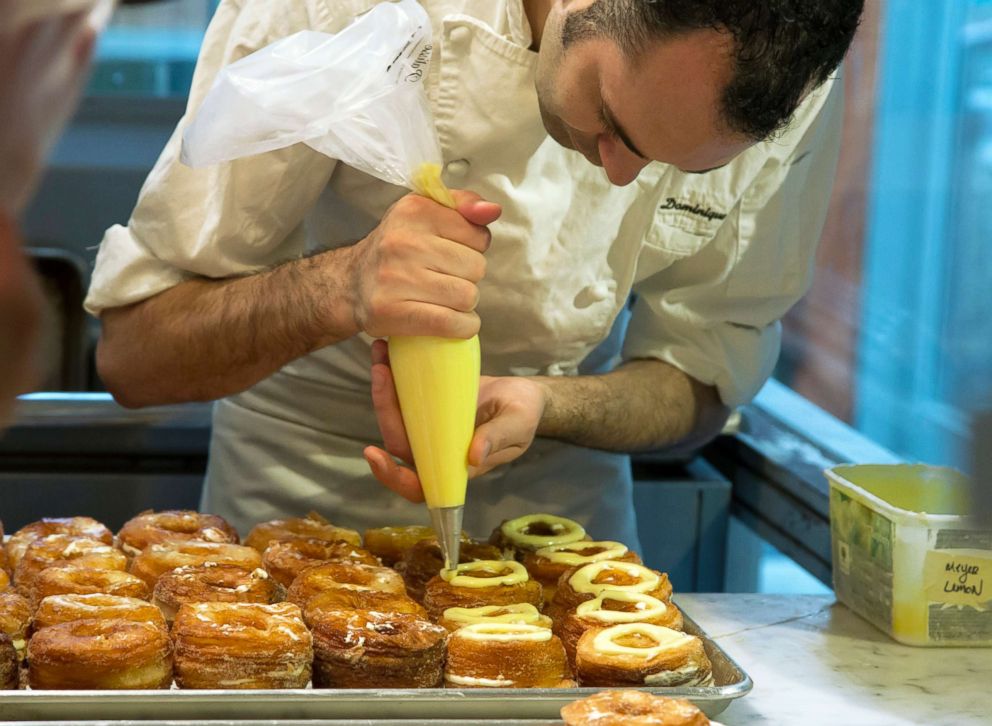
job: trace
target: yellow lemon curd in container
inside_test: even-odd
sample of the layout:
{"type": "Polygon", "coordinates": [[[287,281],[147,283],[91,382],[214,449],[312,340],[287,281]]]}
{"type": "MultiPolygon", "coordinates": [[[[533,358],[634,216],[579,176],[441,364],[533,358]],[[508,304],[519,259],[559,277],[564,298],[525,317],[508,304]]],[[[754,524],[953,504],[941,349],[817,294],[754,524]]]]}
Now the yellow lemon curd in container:
{"type": "Polygon", "coordinates": [[[830,509],[834,589],[839,600],[902,644],[930,646],[992,646],[992,528],[981,526],[970,516],[969,482],[964,475],[952,469],[920,465],[852,465],[835,467],[825,472],[830,484],[830,509]]]}

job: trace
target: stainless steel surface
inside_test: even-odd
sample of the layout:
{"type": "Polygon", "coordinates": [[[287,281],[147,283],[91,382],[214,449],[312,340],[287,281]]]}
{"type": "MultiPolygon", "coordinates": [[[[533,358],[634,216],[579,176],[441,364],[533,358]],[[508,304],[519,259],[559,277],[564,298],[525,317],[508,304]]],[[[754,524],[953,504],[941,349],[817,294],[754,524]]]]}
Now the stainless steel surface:
{"type": "Polygon", "coordinates": [[[460,545],[464,507],[460,506],[429,508],[431,521],[441,549],[445,564],[445,569],[454,569],[460,561],[460,545]]]}
{"type": "MultiPolygon", "coordinates": [[[[562,705],[603,689],[594,688],[567,689],[445,689],[395,690],[369,689],[334,690],[330,689],[184,691],[0,691],[0,720],[45,720],[63,723],[81,719],[101,719],[117,723],[148,722],[163,718],[200,723],[212,719],[231,724],[272,719],[283,721],[327,719],[372,724],[401,720],[408,726],[417,719],[430,724],[446,723],[437,719],[514,723],[513,719],[550,719],[553,724],[562,705]]],[[[702,637],[713,667],[714,687],[645,688],[653,693],[690,699],[711,718],[723,711],[733,699],[746,695],[752,688],[751,679],[719,645],[708,639],[691,618],[685,617],[685,631],[702,637]]]]}

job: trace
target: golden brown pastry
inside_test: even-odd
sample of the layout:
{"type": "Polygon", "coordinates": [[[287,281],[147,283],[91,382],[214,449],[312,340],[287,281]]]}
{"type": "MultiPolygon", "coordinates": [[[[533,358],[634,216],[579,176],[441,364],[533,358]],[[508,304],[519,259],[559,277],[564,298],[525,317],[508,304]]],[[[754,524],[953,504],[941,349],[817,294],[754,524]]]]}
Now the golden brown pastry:
{"type": "Polygon", "coordinates": [[[105,526],[96,520],[89,517],[70,517],[66,518],[46,518],[29,524],[12,534],[5,547],[9,568],[12,574],[28,546],[37,539],[55,534],[65,534],[97,540],[108,545],[113,545],[113,533],[105,526]]]}
{"type": "Polygon", "coordinates": [[[568,679],[566,658],[561,642],[549,629],[534,625],[499,623],[482,623],[465,626],[451,633],[448,642],[448,657],[444,672],[445,686],[451,688],[555,688],[575,685],[568,679]]]}
{"type": "Polygon", "coordinates": [[[584,601],[593,599],[606,590],[643,593],[651,595],[659,600],[670,601],[672,588],[666,573],[662,573],[632,562],[601,561],[569,569],[561,576],[552,601],[546,612],[556,621],[562,619],[579,604],[584,601]]]}
{"type": "Polygon", "coordinates": [[[192,510],[169,510],[156,512],[151,510],[146,510],[125,523],[118,533],[118,537],[122,550],[130,556],[136,555],[151,544],[180,541],[195,540],[219,543],[229,543],[236,544],[240,541],[236,530],[220,516],[200,513],[192,510]]]}
{"type": "Polygon", "coordinates": [[[433,619],[438,619],[446,609],[454,607],[477,607],[485,605],[505,605],[515,603],[529,603],[538,608],[542,603],[541,585],[530,578],[526,570],[520,563],[510,560],[486,560],[460,564],[453,570],[444,570],[427,584],[423,603],[433,619]]]}
{"type": "Polygon", "coordinates": [[[364,534],[364,547],[378,557],[384,565],[391,567],[401,559],[404,553],[418,542],[435,538],[435,533],[430,526],[416,526],[386,527],[367,529],[364,534]]]}
{"type": "Polygon", "coordinates": [[[377,558],[369,552],[351,543],[342,540],[330,541],[314,538],[302,538],[273,542],[267,547],[262,556],[264,567],[275,580],[285,587],[289,587],[298,574],[309,567],[330,562],[346,562],[376,566],[381,564],[377,558]]]}
{"type": "Polygon", "coordinates": [[[100,541],[66,534],[54,534],[37,539],[30,543],[18,563],[15,573],[14,582],[17,589],[26,596],[31,592],[33,581],[44,569],[54,566],[69,565],[86,568],[124,570],[128,561],[123,552],[100,541]]]}
{"type": "Polygon", "coordinates": [[[552,625],[551,619],[540,613],[532,603],[517,603],[506,605],[490,605],[468,608],[454,607],[444,610],[439,621],[440,625],[448,630],[453,631],[472,624],[488,624],[492,623],[533,625],[550,629],[552,625]]]}
{"type": "MultiPolygon", "coordinates": [[[[436,539],[432,538],[418,542],[405,552],[395,568],[403,576],[409,595],[419,602],[423,601],[426,586],[429,581],[440,573],[444,566],[443,556],[436,539]]],[[[460,549],[459,562],[464,563],[485,560],[501,560],[501,553],[498,548],[491,545],[463,539],[460,549]]]]}
{"type": "Polygon", "coordinates": [[[144,580],[153,589],[161,575],[178,567],[211,563],[233,565],[252,570],[262,567],[261,556],[252,548],[236,544],[190,540],[157,543],[150,545],[143,550],[131,561],[130,572],[144,580]]]}
{"type": "Polygon", "coordinates": [[[270,604],[282,600],[284,589],[271,578],[263,568],[250,569],[235,565],[209,563],[202,565],[190,565],[177,568],[162,574],[155,585],[152,601],[171,624],[181,604],[199,602],[241,602],[270,604]]]}
{"type": "Polygon", "coordinates": [[[312,637],[303,622],[299,608],[291,603],[270,604],[210,602],[185,604],[178,609],[172,630],[175,647],[175,680],[180,688],[209,689],[304,688],[310,679],[313,654],[312,637]]]}
{"type": "Polygon", "coordinates": [[[713,684],[711,665],[699,638],[666,627],[644,623],[631,623],[611,626],[607,628],[587,630],[580,638],[576,647],[576,675],[581,686],[643,686],[658,687],[681,686],[708,686],[713,684]]]}
{"type": "Polygon", "coordinates": [[[287,592],[287,600],[304,608],[311,597],[321,592],[332,589],[373,590],[395,594],[405,594],[405,587],[402,577],[390,568],[346,562],[328,562],[304,569],[293,581],[287,592]]]}
{"type": "Polygon", "coordinates": [[[168,688],[172,680],[172,648],[168,634],[163,627],[149,623],[120,619],[85,619],[61,623],[43,628],[33,635],[28,645],[28,681],[31,689],[153,689],[168,688]]]}
{"type": "Polygon", "coordinates": [[[244,544],[263,552],[275,541],[284,541],[303,538],[324,540],[328,542],[343,541],[358,547],[362,546],[361,537],[357,531],[332,525],[324,518],[316,512],[311,512],[305,517],[273,520],[257,524],[249,533],[245,540],[244,544]]]}
{"type": "Polygon", "coordinates": [[[150,590],[147,584],[136,576],[121,570],[113,570],[84,567],[71,564],[43,569],[32,581],[26,594],[32,607],[36,608],[42,599],[51,595],[100,593],[149,600],[150,590]]]}
{"type": "Polygon", "coordinates": [[[166,622],[159,609],[145,600],[134,598],[97,593],[93,594],[76,594],[54,595],[44,598],[40,603],[31,621],[31,632],[35,633],[44,628],[60,623],[86,619],[119,619],[150,623],[166,629],[166,622]]]}
{"type": "Polygon", "coordinates": [[[321,592],[309,598],[303,610],[304,620],[309,627],[326,612],[337,611],[366,610],[384,613],[401,613],[413,615],[424,620],[428,619],[427,610],[405,593],[393,593],[371,590],[359,590],[338,588],[321,592]]]}
{"type": "Polygon", "coordinates": [[[574,667],[576,645],[583,632],[595,628],[604,628],[614,625],[628,623],[647,623],[664,626],[676,630],[683,630],[683,619],[680,610],[674,605],[643,593],[612,591],[607,590],[599,594],[596,598],[580,603],[574,611],[569,612],[555,623],[554,631],[562,639],[570,664],[574,667]]]}
{"type": "Polygon", "coordinates": [[[4,543],[5,536],[2,521],[0,521],[0,590],[5,589],[10,584],[9,575],[10,574],[8,564],[5,544],[4,543]]]}
{"type": "Polygon", "coordinates": [[[663,697],[636,690],[616,690],[600,692],[566,705],[560,710],[565,726],[707,726],[711,723],[704,713],[688,700],[663,697]]]}
{"type": "Polygon", "coordinates": [[[526,552],[534,551],[549,546],[574,542],[588,538],[584,529],[580,524],[570,519],[546,513],[536,513],[504,521],[493,531],[489,542],[500,548],[505,556],[521,560],[526,552]]]}
{"type": "Polygon", "coordinates": [[[31,615],[31,610],[27,599],[11,589],[0,593],[0,632],[9,636],[21,659],[24,657],[27,637],[27,633],[31,615]]]}
{"type": "Polygon", "coordinates": [[[429,688],[440,686],[444,659],[446,629],[410,614],[357,611],[327,611],[312,621],[314,640],[313,686],[319,688],[429,688]]]}
{"type": "Polygon", "coordinates": [[[533,552],[525,552],[522,561],[533,579],[541,583],[546,602],[550,602],[553,598],[560,576],[570,568],[600,561],[609,560],[641,563],[640,557],[621,543],[610,541],[581,541],[552,545],[533,552]]]}
{"type": "Polygon", "coordinates": [[[16,690],[19,685],[19,658],[16,650],[12,643],[10,636],[5,633],[0,632],[0,690],[16,690]]]}

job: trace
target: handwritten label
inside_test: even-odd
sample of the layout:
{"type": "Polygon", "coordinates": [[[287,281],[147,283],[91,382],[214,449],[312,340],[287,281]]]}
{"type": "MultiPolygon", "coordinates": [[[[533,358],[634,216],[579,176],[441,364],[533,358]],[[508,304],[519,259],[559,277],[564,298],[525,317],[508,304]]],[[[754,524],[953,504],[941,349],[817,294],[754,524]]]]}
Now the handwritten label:
{"type": "Polygon", "coordinates": [[[980,550],[936,550],[927,553],[924,566],[924,575],[928,600],[932,602],[973,607],[980,610],[992,605],[992,552],[980,550]]]}

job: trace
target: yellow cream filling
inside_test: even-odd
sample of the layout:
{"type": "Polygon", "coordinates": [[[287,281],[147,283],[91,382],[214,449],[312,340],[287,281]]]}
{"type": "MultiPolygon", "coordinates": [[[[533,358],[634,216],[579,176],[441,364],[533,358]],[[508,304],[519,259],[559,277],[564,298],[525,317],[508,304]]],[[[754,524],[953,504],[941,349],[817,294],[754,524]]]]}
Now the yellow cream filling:
{"type": "Polygon", "coordinates": [[[481,560],[457,565],[454,569],[441,571],[440,575],[445,581],[454,586],[468,588],[483,588],[497,586],[509,586],[525,582],[530,578],[524,566],[516,561],[506,560],[481,560]],[[510,571],[494,577],[477,577],[467,574],[477,570],[492,571],[510,571]]]}
{"type": "Polygon", "coordinates": [[[582,540],[586,535],[584,528],[576,522],[566,518],[548,514],[533,514],[506,521],[501,526],[502,535],[515,545],[528,549],[534,550],[556,544],[568,543],[582,540]],[[527,532],[528,528],[536,524],[541,524],[551,530],[551,534],[531,534],[527,532]]]}
{"type": "Polygon", "coordinates": [[[443,617],[451,622],[462,626],[480,623],[528,624],[547,628],[551,628],[551,619],[539,612],[535,606],[529,603],[519,603],[507,605],[492,605],[470,608],[453,607],[444,610],[443,617]]]}
{"type": "Polygon", "coordinates": [[[505,642],[548,642],[552,637],[552,632],[547,628],[534,625],[503,623],[477,623],[460,629],[454,633],[452,637],[461,637],[478,641],[505,642]]]}
{"type": "Polygon", "coordinates": [[[570,577],[568,581],[574,592],[597,595],[606,590],[645,593],[655,590],[661,584],[660,576],[653,571],[641,565],[627,562],[607,561],[602,561],[583,566],[570,577]],[[634,584],[624,585],[608,582],[593,582],[597,577],[608,570],[617,570],[638,580],[634,584]]]}
{"type": "Polygon", "coordinates": [[[601,631],[594,636],[592,645],[596,652],[606,655],[629,656],[647,659],[653,658],[664,652],[681,646],[690,641],[691,636],[665,627],[643,623],[626,623],[612,626],[601,631]],[[653,646],[641,647],[622,645],[615,641],[628,636],[640,636],[655,643],[653,646]]]}
{"type": "Polygon", "coordinates": [[[551,545],[537,550],[536,554],[553,563],[573,566],[607,560],[617,559],[627,554],[628,548],[621,543],[612,541],[578,541],[551,545]],[[596,547],[604,548],[601,552],[590,555],[581,555],[578,551],[596,547]]]}
{"type": "Polygon", "coordinates": [[[668,609],[664,602],[652,596],[643,593],[612,590],[604,590],[594,599],[581,603],[576,609],[576,614],[581,617],[612,624],[641,622],[655,618],[664,616],[668,609]],[[627,603],[632,603],[636,606],[631,611],[615,610],[603,610],[603,604],[605,600],[610,600],[627,603]]]}

